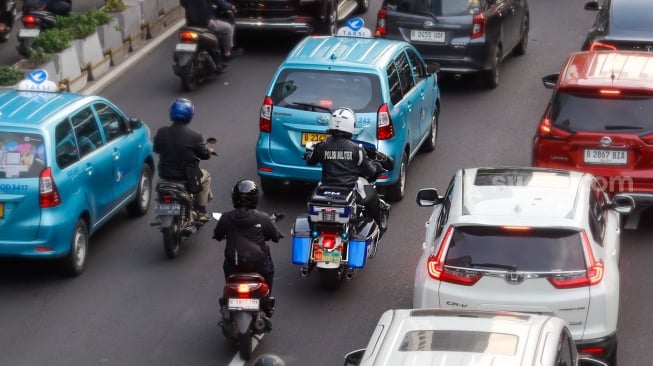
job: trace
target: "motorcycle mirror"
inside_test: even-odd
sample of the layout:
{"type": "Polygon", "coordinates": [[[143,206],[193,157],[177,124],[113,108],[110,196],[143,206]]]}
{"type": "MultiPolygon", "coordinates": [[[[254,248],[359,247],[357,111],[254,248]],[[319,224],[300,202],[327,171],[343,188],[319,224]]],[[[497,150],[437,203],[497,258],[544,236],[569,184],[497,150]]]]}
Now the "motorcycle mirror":
{"type": "Polygon", "coordinates": [[[213,137],[210,137],[206,139],[206,143],[209,144],[213,144],[217,143],[217,139],[213,137]]]}
{"type": "Polygon", "coordinates": [[[315,147],[317,143],[310,141],[312,142],[307,142],[305,146],[306,149],[309,150],[313,150],[315,147]]]}

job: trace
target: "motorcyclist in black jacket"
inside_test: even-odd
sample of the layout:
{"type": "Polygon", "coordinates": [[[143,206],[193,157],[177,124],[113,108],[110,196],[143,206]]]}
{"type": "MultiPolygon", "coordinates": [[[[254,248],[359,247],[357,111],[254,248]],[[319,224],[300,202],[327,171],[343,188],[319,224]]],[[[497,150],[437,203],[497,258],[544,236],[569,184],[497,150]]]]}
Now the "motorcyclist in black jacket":
{"type": "Polygon", "coordinates": [[[223,268],[226,281],[231,274],[237,272],[255,272],[262,275],[271,291],[273,283],[274,267],[270,253],[268,241],[278,242],[283,236],[270,216],[256,209],[258,203],[259,191],[258,186],[251,180],[241,180],[232,188],[232,201],[234,209],[223,214],[220,218],[214,230],[213,238],[219,241],[226,239],[223,268]]]}
{"type": "MultiPolygon", "coordinates": [[[[304,157],[308,165],[315,165],[320,162],[322,166],[321,184],[343,187],[354,189],[360,176],[369,180],[376,180],[385,170],[380,162],[370,159],[362,145],[351,140],[355,129],[356,114],[349,108],[338,108],[332,114],[329,121],[329,127],[327,131],[330,135],[326,140],[316,145],[313,150],[307,150],[304,157]]],[[[381,219],[381,210],[379,197],[374,187],[370,185],[366,185],[361,192],[357,190],[358,201],[364,205],[369,216],[373,218],[381,228],[382,232],[386,229],[385,224],[381,219]]]]}
{"type": "Polygon", "coordinates": [[[224,60],[229,61],[243,51],[241,49],[233,50],[235,25],[227,21],[217,18],[215,12],[213,5],[215,4],[218,11],[235,13],[236,9],[235,6],[227,0],[180,0],[180,4],[185,9],[186,24],[190,26],[196,26],[210,29],[218,38],[223,51],[224,60]]]}
{"type": "MultiPolygon", "coordinates": [[[[203,136],[198,132],[188,126],[194,115],[194,107],[189,99],[183,98],[178,98],[170,105],[169,112],[172,125],[161,127],[156,133],[153,140],[153,151],[159,155],[158,172],[159,177],[164,180],[186,182],[188,178],[186,168],[199,165],[199,160],[208,160],[215,151],[212,147],[207,147],[203,136]]],[[[206,207],[212,195],[211,188],[211,175],[207,170],[201,169],[202,175],[201,179],[202,191],[197,194],[200,214],[199,221],[206,222],[210,220],[206,213],[206,207]]]]}

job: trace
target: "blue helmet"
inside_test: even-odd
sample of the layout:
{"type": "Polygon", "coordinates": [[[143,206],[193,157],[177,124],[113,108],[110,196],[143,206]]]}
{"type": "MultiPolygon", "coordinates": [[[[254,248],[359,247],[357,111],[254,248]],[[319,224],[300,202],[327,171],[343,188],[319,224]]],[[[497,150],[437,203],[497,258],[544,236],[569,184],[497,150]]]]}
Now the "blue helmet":
{"type": "Polygon", "coordinates": [[[170,106],[169,112],[171,121],[176,121],[180,122],[189,123],[192,119],[194,115],[194,107],[189,99],[185,98],[177,98],[170,106]]]}

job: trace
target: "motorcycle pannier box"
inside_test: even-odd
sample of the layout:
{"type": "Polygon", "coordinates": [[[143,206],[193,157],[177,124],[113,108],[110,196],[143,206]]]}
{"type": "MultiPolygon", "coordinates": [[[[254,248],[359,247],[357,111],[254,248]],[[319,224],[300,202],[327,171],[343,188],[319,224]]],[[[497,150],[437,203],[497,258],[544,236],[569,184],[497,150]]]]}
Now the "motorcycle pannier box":
{"type": "Polygon", "coordinates": [[[310,227],[307,216],[301,216],[297,218],[294,226],[292,232],[293,237],[292,242],[292,260],[293,264],[304,265],[308,263],[310,252],[311,239],[310,236],[310,227]]]}
{"type": "Polygon", "coordinates": [[[348,188],[320,185],[314,191],[308,203],[310,218],[312,222],[330,222],[343,224],[349,222],[349,217],[355,205],[355,196],[354,191],[348,188]]]}
{"type": "Polygon", "coordinates": [[[367,255],[366,251],[367,245],[366,241],[362,240],[363,241],[355,240],[349,240],[349,255],[348,266],[352,268],[360,268],[364,267],[366,261],[367,255]]]}

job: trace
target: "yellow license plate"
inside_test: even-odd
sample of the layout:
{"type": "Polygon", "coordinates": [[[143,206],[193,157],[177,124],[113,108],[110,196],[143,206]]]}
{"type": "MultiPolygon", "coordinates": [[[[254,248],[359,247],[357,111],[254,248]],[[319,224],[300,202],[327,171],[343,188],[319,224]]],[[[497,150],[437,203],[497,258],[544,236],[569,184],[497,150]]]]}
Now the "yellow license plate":
{"type": "Polygon", "coordinates": [[[4,218],[4,203],[0,202],[0,219],[3,218],[4,218]]]}
{"type": "Polygon", "coordinates": [[[301,145],[304,146],[309,142],[321,142],[325,140],[328,136],[328,134],[322,133],[302,132],[302,138],[301,145]]]}

